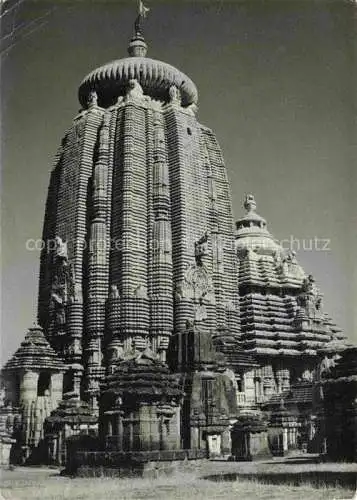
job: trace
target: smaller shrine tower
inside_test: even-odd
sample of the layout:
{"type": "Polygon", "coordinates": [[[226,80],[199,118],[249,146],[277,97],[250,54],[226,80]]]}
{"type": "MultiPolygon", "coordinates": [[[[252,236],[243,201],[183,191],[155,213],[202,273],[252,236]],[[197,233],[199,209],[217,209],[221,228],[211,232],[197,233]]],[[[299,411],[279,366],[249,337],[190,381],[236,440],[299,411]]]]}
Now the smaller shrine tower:
{"type": "Polygon", "coordinates": [[[35,324],[29,330],[19,348],[2,369],[2,377],[5,389],[5,401],[0,413],[18,414],[18,420],[12,431],[17,439],[14,461],[22,463],[28,460],[35,460],[36,451],[41,444],[44,434],[43,424],[45,419],[58,404],[62,397],[63,375],[66,367],[44,336],[42,328],[35,324]]]}
{"type": "Polygon", "coordinates": [[[241,333],[240,344],[244,351],[253,354],[259,365],[255,372],[254,380],[256,403],[262,403],[269,400],[274,395],[289,389],[292,384],[300,380],[312,382],[312,375],[318,359],[318,350],[333,338],[344,340],[344,336],[327,314],[323,312],[322,295],[316,285],[312,275],[307,275],[298,262],[295,251],[288,251],[278,244],[268,230],[266,220],[256,212],[256,203],[253,195],[249,194],[244,200],[245,215],[236,222],[236,247],[238,262],[238,271],[241,333]]]}

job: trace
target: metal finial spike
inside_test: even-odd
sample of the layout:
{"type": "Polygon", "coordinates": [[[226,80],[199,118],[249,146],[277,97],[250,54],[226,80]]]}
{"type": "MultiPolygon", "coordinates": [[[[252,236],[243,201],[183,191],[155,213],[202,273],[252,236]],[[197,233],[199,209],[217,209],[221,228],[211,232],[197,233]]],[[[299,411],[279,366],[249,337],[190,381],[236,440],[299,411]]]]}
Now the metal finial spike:
{"type": "Polygon", "coordinates": [[[147,15],[150,9],[143,4],[141,0],[140,0],[138,7],[138,15],[135,21],[134,26],[134,35],[129,44],[128,51],[130,56],[135,57],[145,57],[147,52],[147,46],[144,38],[142,32],[142,26],[143,20],[147,15]]]}
{"type": "Polygon", "coordinates": [[[142,20],[146,18],[148,13],[150,10],[149,8],[145,6],[141,0],[139,0],[138,7],[138,15],[134,23],[135,33],[136,36],[142,36],[142,20]]]}

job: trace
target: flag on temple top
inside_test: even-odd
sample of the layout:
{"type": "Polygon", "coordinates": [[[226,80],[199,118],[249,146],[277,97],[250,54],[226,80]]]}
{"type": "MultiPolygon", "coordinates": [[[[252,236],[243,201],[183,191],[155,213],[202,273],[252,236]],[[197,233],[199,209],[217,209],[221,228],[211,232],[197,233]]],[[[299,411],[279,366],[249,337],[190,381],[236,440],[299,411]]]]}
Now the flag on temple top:
{"type": "Polygon", "coordinates": [[[139,14],[143,17],[145,18],[150,9],[144,5],[142,1],[140,0],[139,1],[139,14]]]}

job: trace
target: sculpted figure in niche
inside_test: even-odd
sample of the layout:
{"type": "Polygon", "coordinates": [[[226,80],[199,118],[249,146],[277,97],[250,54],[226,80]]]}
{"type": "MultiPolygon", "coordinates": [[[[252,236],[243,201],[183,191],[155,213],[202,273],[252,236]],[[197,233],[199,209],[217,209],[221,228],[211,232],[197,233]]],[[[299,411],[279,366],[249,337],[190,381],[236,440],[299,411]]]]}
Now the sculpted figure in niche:
{"type": "Polygon", "coordinates": [[[199,302],[196,306],[195,311],[195,322],[199,322],[203,321],[207,319],[207,312],[206,307],[203,301],[203,297],[200,297],[199,302]]]}
{"type": "Polygon", "coordinates": [[[313,382],[312,381],[312,372],[308,369],[307,369],[302,373],[302,377],[301,377],[303,381],[313,382]]]}
{"type": "Polygon", "coordinates": [[[152,346],[151,344],[151,340],[149,336],[146,336],[145,339],[145,349],[147,350],[151,350],[152,346]]]}
{"type": "Polygon", "coordinates": [[[147,288],[143,285],[139,285],[135,290],[134,295],[138,298],[147,298],[147,288]]]}
{"type": "Polygon", "coordinates": [[[297,263],[296,252],[294,251],[289,251],[287,257],[286,257],[288,264],[296,265],[297,263]]]}
{"type": "Polygon", "coordinates": [[[311,274],[309,276],[305,278],[302,284],[302,292],[314,294],[316,290],[315,280],[311,274]]]}
{"type": "Polygon", "coordinates": [[[340,359],[340,355],[336,354],[331,358],[327,356],[325,356],[319,367],[319,372],[320,378],[323,377],[328,377],[331,371],[331,369],[335,367],[336,363],[337,360],[340,359]]]}
{"type": "Polygon", "coordinates": [[[129,88],[126,95],[127,95],[128,98],[142,98],[143,96],[143,90],[141,86],[137,80],[136,79],[133,79],[129,80],[129,88]]]}
{"type": "Polygon", "coordinates": [[[65,324],[66,320],[65,305],[69,302],[73,302],[76,298],[76,293],[74,275],[73,269],[68,260],[68,252],[67,243],[62,240],[59,236],[56,236],[55,241],[55,245],[53,259],[54,267],[53,271],[54,275],[51,288],[50,296],[50,300],[54,314],[54,320],[57,325],[61,325],[65,324]]]}
{"type": "Polygon", "coordinates": [[[198,266],[202,266],[203,264],[202,258],[207,255],[208,255],[208,232],[206,231],[204,235],[196,242],[195,243],[195,257],[196,265],[198,266]]]}
{"type": "Polygon", "coordinates": [[[190,319],[187,319],[186,322],[186,329],[190,329],[194,327],[194,321],[190,319]]]}
{"type": "Polygon", "coordinates": [[[283,274],[289,274],[293,275],[298,278],[300,278],[305,275],[304,274],[301,268],[298,263],[295,251],[289,251],[282,259],[280,264],[283,274]]]}
{"type": "Polygon", "coordinates": [[[63,241],[61,237],[57,236],[55,238],[55,256],[56,260],[58,258],[66,260],[68,259],[68,252],[67,243],[63,241]]]}
{"type": "Polygon", "coordinates": [[[278,250],[276,250],[273,255],[274,260],[277,266],[277,267],[281,267],[283,262],[282,259],[281,252],[278,250]]]}
{"type": "Polygon", "coordinates": [[[88,96],[88,102],[87,100],[88,107],[93,107],[98,105],[98,98],[97,94],[95,90],[91,90],[88,96]]]}
{"type": "Polygon", "coordinates": [[[178,300],[189,298],[191,298],[192,294],[189,284],[185,282],[180,282],[176,284],[175,289],[175,298],[178,300]]]}
{"type": "Polygon", "coordinates": [[[69,303],[82,302],[83,299],[82,292],[81,284],[77,283],[75,283],[74,277],[74,273],[72,276],[73,286],[72,290],[70,290],[70,295],[68,301],[69,303]]]}
{"type": "Polygon", "coordinates": [[[53,280],[51,292],[51,299],[50,297],[52,307],[54,311],[54,320],[55,324],[60,325],[64,325],[66,321],[65,308],[66,292],[65,288],[65,284],[61,283],[60,282],[57,275],[56,275],[53,280]]]}
{"type": "Polygon", "coordinates": [[[111,284],[110,289],[109,297],[113,299],[117,299],[119,298],[119,294],[117,285],[112,285],[111,284]]]}
{"type": "Polygon", "coordinates": [[[304,309],[308,317],[318,317],[321,315],[322,303],[322,296],[319,291],[316,285],[315,286],[315,281],[312,275],[307,276],[302,283],[301,292],[297,299],[297,304],[304,309]]]}
{"type": "Polygon", "coordinates": [[[181,93],[179,89],[174,85],[172,85],[171,87],[170,85],[169,92],[170,102],[174,104],[181,105],[181,93]]]}

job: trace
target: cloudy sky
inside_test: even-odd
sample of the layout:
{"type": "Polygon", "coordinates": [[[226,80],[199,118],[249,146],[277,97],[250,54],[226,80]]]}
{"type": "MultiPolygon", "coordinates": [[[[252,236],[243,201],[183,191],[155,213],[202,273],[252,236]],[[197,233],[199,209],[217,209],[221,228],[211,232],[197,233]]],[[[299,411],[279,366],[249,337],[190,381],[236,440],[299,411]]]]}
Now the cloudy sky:
{"type": "MultiPolygon", "coordinates": [[[[313,273],[324,294],[325,309],[344,330],[349,338],[357,342],[355,254],[356,250],[356,176],[352,161],[354,100],[353,71],[356,66],[353,50],[353,27],[354,3],[341,1],[274,1],[148,1],[151,10],[145,26],[145,34],[149,47],[149,56],[169,62],[190,76],[199,89],[199,120],[214,130],[222,147],[231,184],[235,219],[243,213],[242,202],[245,192],[255,193],[259,213],[268,220],[270,230],[279,240],[290,239],[305,270],[313,273]]],[[[2,16],[2,144],[2,359],[14,351],[35,318],[39,261],[39,253],[26,251],[26,239],[41,237],[44,208],[53,156],[65,131],[78,111],[77,88],[83,77],[94,68],[113,59],[124,57],[136,12],[136,1],[51,1],[9,0],[5,4],[2,16]]]]}

